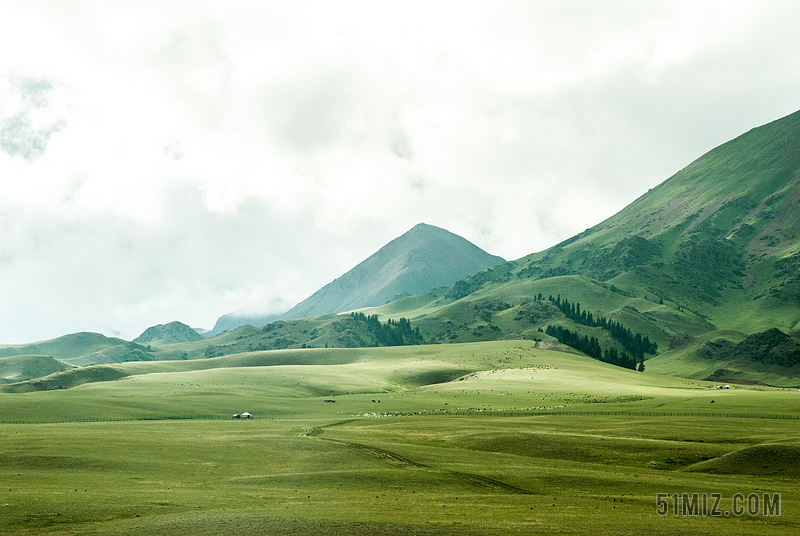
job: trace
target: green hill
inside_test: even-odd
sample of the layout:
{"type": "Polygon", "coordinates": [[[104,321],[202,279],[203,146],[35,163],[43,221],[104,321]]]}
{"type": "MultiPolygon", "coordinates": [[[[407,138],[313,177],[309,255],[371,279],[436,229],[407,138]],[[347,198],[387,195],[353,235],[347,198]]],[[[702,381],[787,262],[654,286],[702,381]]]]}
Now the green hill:
{"type": "Polygon", "coordinates": [[[19,355],[15,356],[5,357],[0,358],[0,383],[11,383],[23,381],[48,375],[63,370],[72,368],[72,365],[49,356],[33,355],[19,355]]]}
{"type": "Polygon", "coordinates": [[[543,252],[518,260],[513,264],[515,277],[539,279],[556,275],[576,274],[614,285],[633,296],[662,300],[672,306],[689,309],[702,315],[719,328],[734,329],[750,334],[774,327],[787,331],[797,330],[800,317],[800,150],[800,111],[789,116],[753,130],[707,153],[609,219],[574,237],[543,252]]]}
{"type": "Polygon", "coordinates": [[[201,341],[205,339],[203,336],[187,325],[177,321],[174,321],[167,324],[161,324],[149,327],[139,336],[132,341],[133,343],[144,344],[164,345],[177,343],[201,341]]]}
{"type": "MultiPolygon", "coordinates": [[[[35,357],[50,360],[61,365],[48,369],[35,367],[33,363],[26,365],[30,371],[41,370],[40,374],[30,373],[25,376],[9,373],[5,383],[21,382],[5,389],[9,392],[21,392],[67,388],[87,382],[115,380],[120,376],[116,365],[128,362],[158,362],[191,361],[182,370],[211,367],[214,362],[212,358],[270,350],[317,348],[366,348],[418,344],[422,342],[419,334],[406,321],[379,322],[376,317],[368,318],[363,315],[328,315],[309,318],[274,322],[262,328],[243,326],[211,338],[160,346],[156,345],[144,346],[94,334],[77,334],[24,347],[43,347],[63,356],[70,356],[61,361],[40,356],[35,357]],[[64,371],[60,369],[73,366],[83,367],[64,371]],[[85,341],[85,345],[75,344],[79,340],[85,341]],[[80,354],[83,350],[91,353],[80,354]]],[[[15,356],[0,359],[22,363],[31,356],[15,356]]],[[[305,358],[293,357],[294,361],[283,364],[301,364],[305,358]]],[[[4,376],[0,366],[0,379],[4,376]]]]}
{"type": "MultiPolygon", "coordinates": [[[[410,297],[364,312],[379,314],[381,318],[405,316],[421,328],[426,340],[434,342],[464,342],[520,337],[547,340],[540,330],[551,324],[597,339],[601,347],[619,346],[605,330],[582,324],[550,305],[549,296],[565,299],[585,312],[617,322],[659,344],[657,354],[668,353],[671,340],[680,333],[696,336],[720,330],[733,330],[740,338],[774,329],[795,336],[800,332],[800,156],[800,111],[784,118],[755,129],[707,153],[609,219],[549,249],[494,267],[461,280],[449,288],[410,297]]],[[[765,366],[740,357],[717,358],[716,367],[724,369],[733,364],[735,370],[765,366]]],[[[772,365],[787,382],[795,376],[793,359],[772,365]]],[[[702,358],[708,367],[715,366],[711,358],[702,358]]]]}
{"type": "Polygon", "coordinates": [[[68,366],[82,366],[135,361],[143,361],[186,358],[182,352],[156,350],[149,347],[96,333],[81,332],[63,336],[58,338],[26,345],[13,345],[0,348],[0,359],[14,357],[18,363],[29,361],[24,367],[29,373],[25,374],[25,379],[41,377],[68,366]],[[42,365],[49,362],[48,366],[42,365]]]}
{"type": "Polygon", "coordinates": [[[60,360],[69,361],[82,358],[88,355],[101,353],[109,348],[119,346],[127,349],[130,357],[139,357],[139,359],[127,359],[131,360],[142,360],[143,353],[147,351],[147,348],[121,339],[109,337],[98,333],[80,332],[63,336],[58,338],[27,345],[14,345],[0,348],[0,357],[14,355],[36,354],[43,355],[48,355],[60,360]]]}

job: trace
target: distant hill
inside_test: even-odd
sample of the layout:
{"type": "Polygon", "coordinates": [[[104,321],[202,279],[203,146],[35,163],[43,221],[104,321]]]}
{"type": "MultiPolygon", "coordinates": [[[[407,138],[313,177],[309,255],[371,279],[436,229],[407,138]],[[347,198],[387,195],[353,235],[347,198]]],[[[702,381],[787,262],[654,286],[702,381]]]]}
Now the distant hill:
{"type": "Polygon", "coordinates": [[[213,337],[225,331],[246,325],[250,325],[256,327],[261,327],[279,318],[279,314],[265,315],[251,312],[251,308],[247,307],[241,310],[223,315],[217,319],[213,329],[201,334],[205,337],[213,337]]]}
{"type": "Polygon", "coordinates": [[[73,368],[72,365],[49,356],[33,355],[17,355],[6,357],[0,357],[0,383],[13,383],[44,376],[60,371],[73,368]]]}
{"type": "MultiPolygon", "coordinates": [[[[63,336],[58,338],[26,345],[17,345],[0,347],[0,357],[17,356],[49,356],[76,366],[116,363],[128,361],[146,361],[155,359],[152,352],[148,348],[138,344],[111,337],[107,337],[99,333],[81,332],[63,336]]],[[[160,359],[168,359],[167,356],[160,359]]]]}
{"type": "Polygon", "coordinates": [[[281,319],[301,318],[329,313],[338,313],[388,303],[399,297],[423,293],[437,287],[450,285],[467,276],[504,262],[502,258],[488,253],[461,237],[441,228],[421,223],[384,246],[374,254],[343,275],[322,288],[281,316],[281,319]]]}
{"type": "Polygon", "coordinates": [[[139,336],[132,341],[133,343],[144,344],[163,345],[188,342],[192,342],[204,340],[204,337],[195,330],[187,325],[177,321],[174,321],[167,324],[160,324],[148,328],[139,336]]]}

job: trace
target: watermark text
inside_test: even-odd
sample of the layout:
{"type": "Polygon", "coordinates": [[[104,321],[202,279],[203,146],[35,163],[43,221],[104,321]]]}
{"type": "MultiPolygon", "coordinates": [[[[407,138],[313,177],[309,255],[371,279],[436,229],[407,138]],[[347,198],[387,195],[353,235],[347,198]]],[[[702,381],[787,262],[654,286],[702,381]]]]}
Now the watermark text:
{"type": "Polygon", "coordinates": [[[721,493],[657,493],[656,498],[656,513],[663,517],[671,513],[675,517],[684,516],[737,517],[744,516],[781,516],[781,493],[750,493],[746,495],[742,493],[736,493],[729,499],[725,499],[721,493]]]}

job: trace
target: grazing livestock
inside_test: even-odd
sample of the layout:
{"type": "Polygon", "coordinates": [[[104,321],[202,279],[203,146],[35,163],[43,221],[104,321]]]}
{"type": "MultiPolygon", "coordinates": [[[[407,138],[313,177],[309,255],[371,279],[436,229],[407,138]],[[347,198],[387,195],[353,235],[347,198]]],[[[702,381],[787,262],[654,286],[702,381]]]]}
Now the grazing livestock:
{"type": "Polygon", "coordinates": [[[253,418],[251,414],[249,412],[245,412],[241,414],[241,418],[246,419],[251,419],[253,418]]]}

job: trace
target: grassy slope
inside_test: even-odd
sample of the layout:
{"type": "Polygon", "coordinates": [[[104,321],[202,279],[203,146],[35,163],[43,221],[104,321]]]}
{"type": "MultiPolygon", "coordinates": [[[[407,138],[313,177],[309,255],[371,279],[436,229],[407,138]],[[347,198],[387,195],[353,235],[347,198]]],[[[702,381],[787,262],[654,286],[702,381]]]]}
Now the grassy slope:
{"type": "MultiPolygon", "coordinates": [[[[665,352],[673,335],[685,332],[696,336],[720,330],[736,330],[735,339],[776,326],[786,333],[800,333],[800,153],[793,149],[800,145],[800,112],[753,130],[708,153],[606,221],[550,249],[499,266],[466,279],[454,287],[403,299],[365,312],[379,314],[382,318],[404,316],[414,319],[429,340],[465,342],[515,336],[543,338],[536,330],[552,322],[600,339],[602,345],[613,344],[599,331],[581,327],[558,317],[538,318],[536,322],[518,321],[526,301],[541,292],[545,297],[558,295],[581,304],[583,309],[611,318],[659,343],[659,353],[665,352]],[[513,307],[503,311],[492,311],[498,301],[513,307]]],[[[695,377],[699,370],[729,369],[752,379],[765,372],[771,381],[786,385],[798,384],[796,369],[767,369],[756,363],[703,361],[698,356],[684,372],[679,365],[689,364],[682,354],[659,369],[695,377]]]]}
{"type": "Polygon", "coordinates": [[[22,355],[29,354],[44,355],[79,366],[94,364],[112,363],[124,361],[149,360],[155,359],[150,350],[147,346],[140,345],[117,338],[107,337],[99,333],[81,332],[63,336],[52,340],[43,341],[28,345],[6,345],[0,348],[1,355],[22,355]]]}
{"type": "MultiPolygon", "coordinates": [[[[404,399],[404,391],[411,389],[424,393],[428,404],[437,399],[425,385],[448,383],[440,389],[463,391],[466,403],[457,407],[515,409],[559,405],[568,392],[570,408],[596,407],[595,398],[582,400],[586,396],[644,396],[648,399],[636,404],[639,409],[652,410],[674,397],[684,400],[687,388],[692,394],[687,407],[697,408],[705,405],[707,396],[719,396],[705,384],[658,374],[636,373],[578,355],[539,348],[531,341],[503,341],[482,343],[358,349],[322,349],[257,352],[195,361],[139,362],[75,369],[50,378],[82,378],[73,388],[39,392],[7,392],[16,386],[4,386],[2,415],[14,415],[21,420],[59,421],[86,416],[86,407],[95,407],[95,418],[137,418],[152,415],[225,415],[246,410],[242,405],[255,414],[306,417],[310,414],[332,416],[369,410],[406,411],[419,406],[404,399]],[[487,393],[471,396],[473,386],[488,385],[498,379],[514,396],[487,393]],[[384,398],[380,407],[367,403],[375,393],[398,396],[390,402],[384,398]],[[318,397],[337,397],[338,403],[320,407],[318,397]],[[287,408],[284,398],[294,399],[292,406],[287,408]]],[[[442,410],[444,406],[434,403],[426,411],[442,410]]],[[[725,409],[724,403],[718,402],[713,411],[725,409]]]]}
{"type": "Polygon", "coordinates": [[[72,368],[72,365],[48,356],[31,356],[21,355],[0,358],[0,383],[8,383],[17,382],[48,375],[64,369],[72,368]]]}
{"type": "Polygon", "coordinates": [[[127,363],[113,366],[131,376],[63,390],[0,395],[0,415],[20,420],[131,419],[158,416],[222,415],[251,411],[257,420],[151,421],[0,425],[0,534],[437,534],[624,533],[793,534],[798,530],[797,467],[781,461],[795,458],[800,449],[797,420],[732,417],[744,414],[798,416],[797,391],[759,387],[714,391],[709,383],[623,370],[576,355],[538,349],[529,340],[416,347],[263,352],[196,361],[127,363]],[[782,493],[783,516],[727,518],[656,516],[655,494],[721,492],[729,508],[733,493],[782,493]]]}
{"type": "Polygon", "coordinates": [[[561,245],[516,262],[536,274],[544,270],[560,269],[587,275],[613,283],[637,296],[651,295],[702,313],[717,327],[751,333],[775,326],[785,331],[793,330],[800,315],[793,276],[776,274],[776,261],[797,253],[800,243],[800,154],[795,149],[800,143],[800,112],[751,131],[711,151],[612,217],[561,245]],[[648,242],[631,242],[627,247],[617,248],[625,239],[638,236],[648,242]]]}

